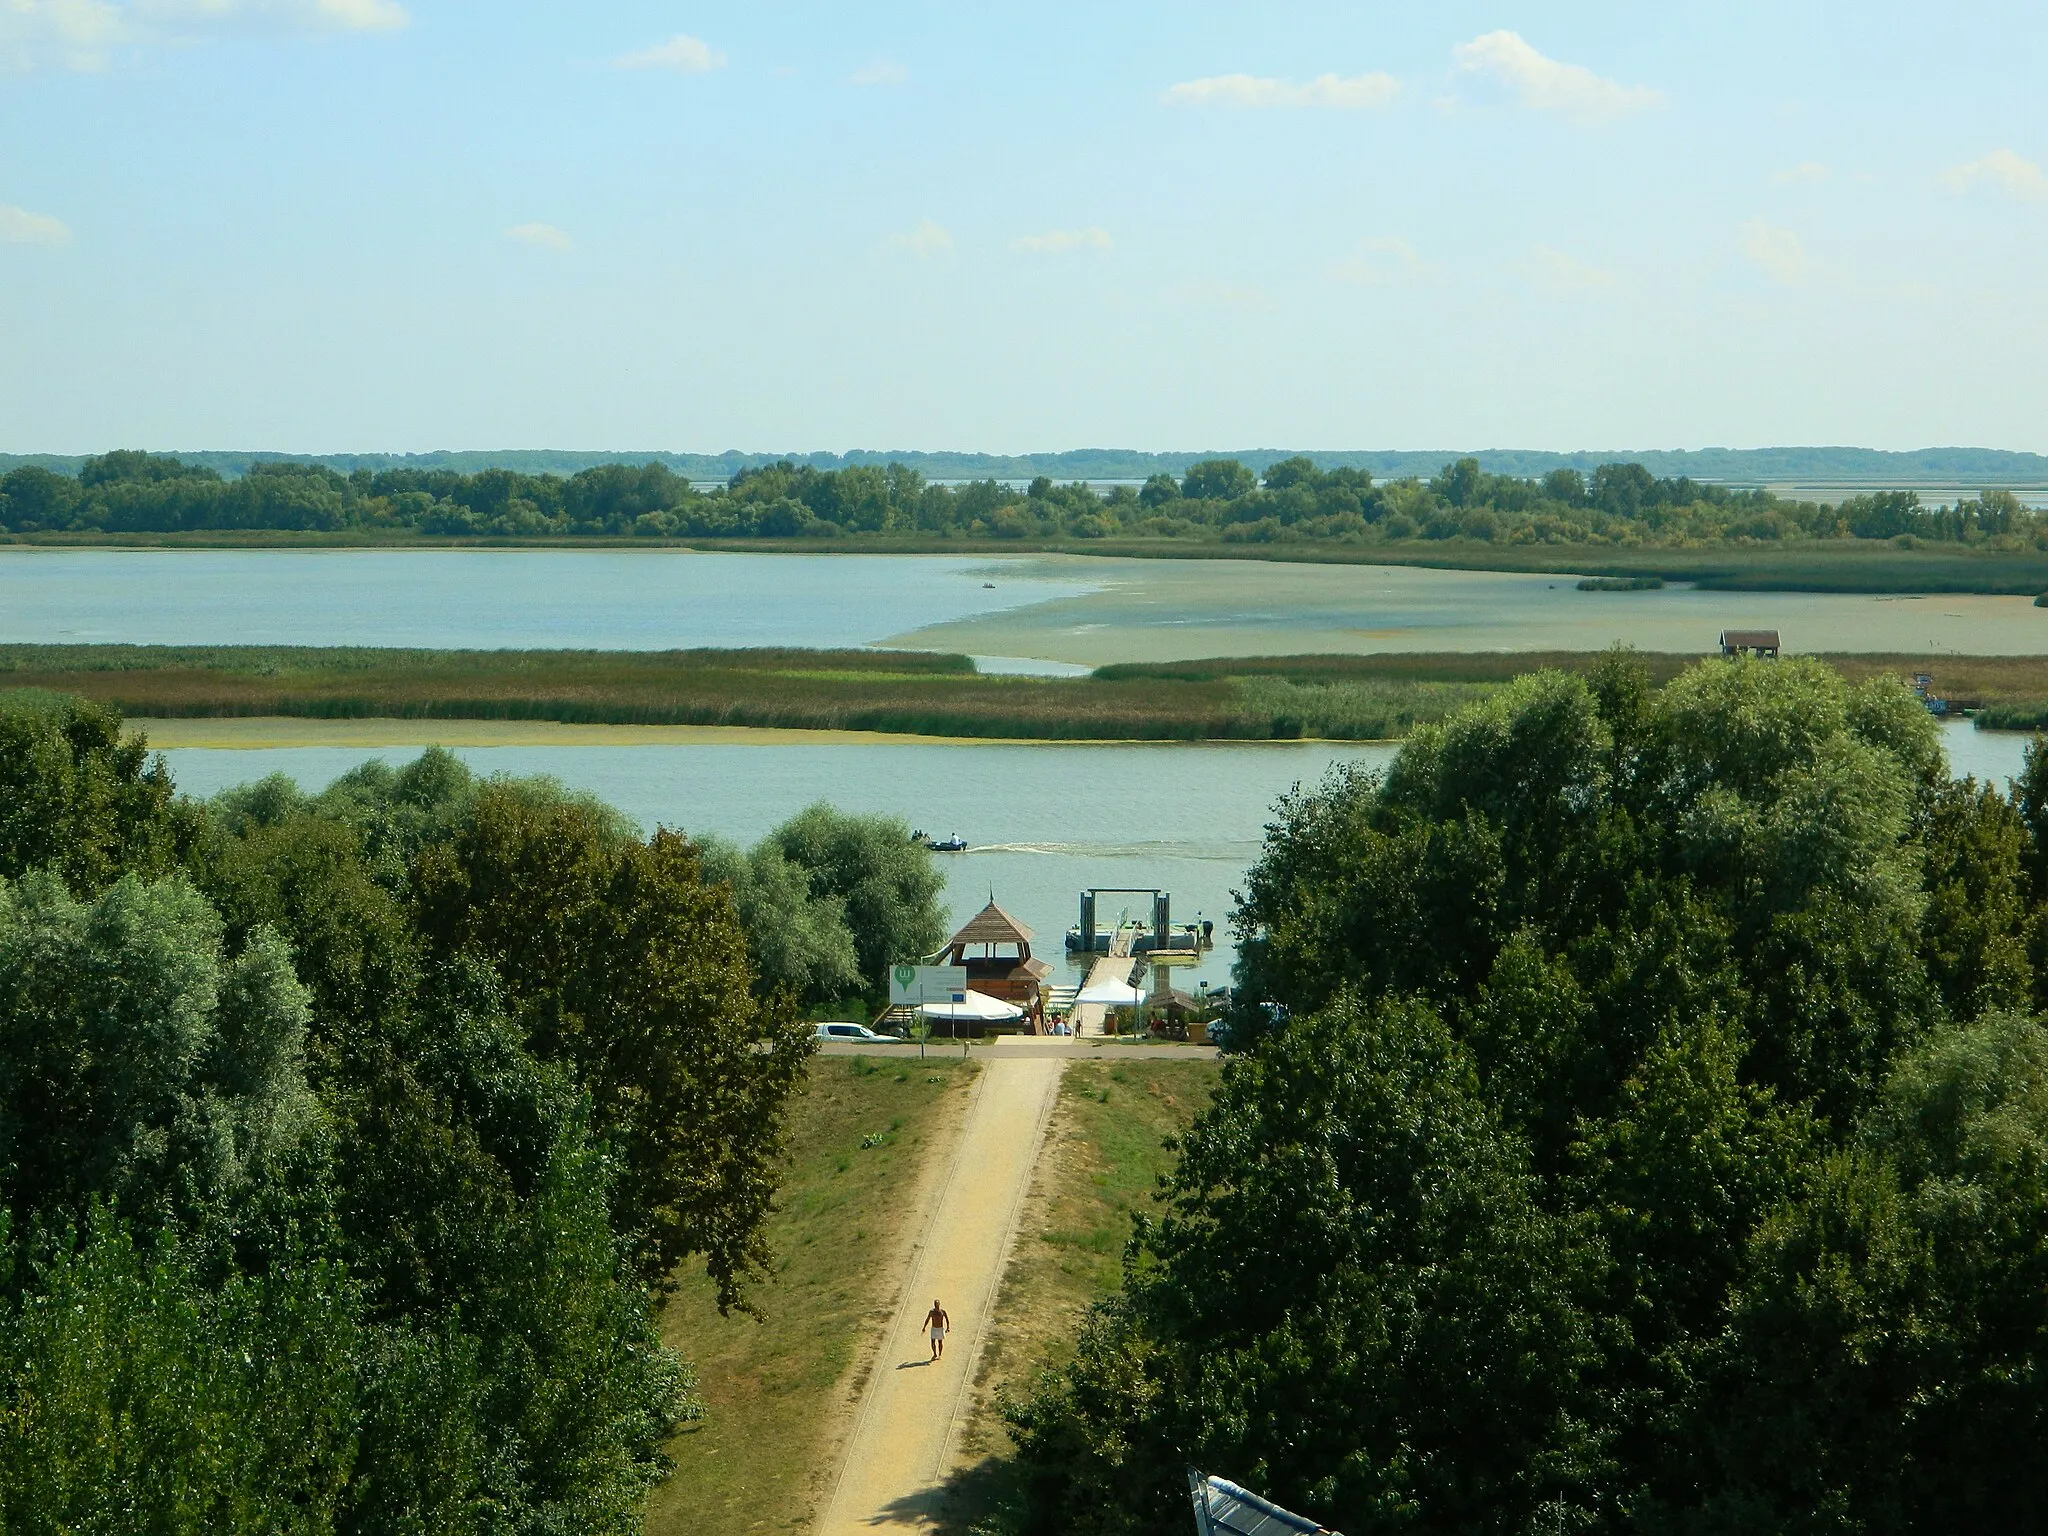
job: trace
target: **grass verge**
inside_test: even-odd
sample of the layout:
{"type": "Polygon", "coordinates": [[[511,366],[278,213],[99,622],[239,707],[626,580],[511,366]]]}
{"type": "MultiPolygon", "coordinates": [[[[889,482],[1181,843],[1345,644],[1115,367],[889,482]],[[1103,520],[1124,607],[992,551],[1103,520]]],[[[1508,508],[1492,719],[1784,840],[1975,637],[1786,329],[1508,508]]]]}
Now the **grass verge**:
{"type": "Polygon", "coordinates": [[[911,1191],[925,1149],[961,1111],[976,1066],[956,1059],[918,1060],[912,1052],[900,1058],[818,1057],[812,1064],[810,1086],[794,1111],[792,1161],[768,1235],[777,1256],[777,1274],[753,1297],[765,1319],[718,1315],[709,1283],[694,1275],[669,1302],[663,1316],[663,1336],[696,1366],[707,1414],[672,1443],[676,1471],[651,1497],[645,1527],[650,1536],[725,1536],[807,1530],[846,1409],[848,1373],[893,1310],[896,1262],[911,1191]]]}
{"type": "Polygon", "coordinates": [[[1067,1069],[1040,1167],[998,1299],[997,1312],[977,1373],[975,1407],[959,1447],[967,1463],[952,1484],[945,1514],[946,1529],[967,1533],[1013,1502],[1008,1442],[995,1401],[1000,1389],[1022,1392],[1039,1372],[1066,1362],[1087,1306],[1116,1286],[1134,1215],[1150,1210],[1158,1179],[1173,1163],[1166,1141],[1184,1132],[1212,1094],[1221,1066],[1213,1060],[1074,1062],[1067,1069]]]}

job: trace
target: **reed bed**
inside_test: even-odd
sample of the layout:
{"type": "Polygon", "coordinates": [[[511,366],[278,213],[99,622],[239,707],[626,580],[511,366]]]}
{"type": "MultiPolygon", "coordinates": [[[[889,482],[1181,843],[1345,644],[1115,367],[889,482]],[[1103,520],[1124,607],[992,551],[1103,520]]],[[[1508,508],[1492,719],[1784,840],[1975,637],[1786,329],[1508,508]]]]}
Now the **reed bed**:
{"type": "MultiPolygon", "coordinates": [[[[980,739],[1115,740],[1397,739],[1525,673],[1546,668],[1583,672],[1601,661],[1602,652],[1444,653],[1262,657],[1108,666],[1080,679],[981,675],[966,656],[897,651],[705,650],[663,652],[398,650],[373,648],[84,646],[0,646],[0,688],[79,694],[152,717],[551,721],[572,724],[691,725],[862,731],[980,739]]],[[[1931,673],[1936,694],[1981,705],[1980,723],[1995,728],[2036,729],[2048,724],[2048,657],[1937,657],[1903,654],[1823,656],[1849,679],[1931,673]]],[[[1663,683],[1699,658],[1690,655],[1639,653],[1654,682],[1663,683]]]]}
{"type": "Polygon", "coordinates": [[[0,685],[83,694],[137,715],[171,718],[248,717],[542,720],[576,724],[705,725],[869,731],[930,736],[1064,740],[1266,739],[1382,732],[1435,710],[1434,695],[1405,704],[1381,691],[1372,710],[1361,709],[1356,688],[1280,698],[1242,687],[1238,680],[1179,681],[983,676],[963,657],[907,652],[707,651],[657,653],[422,651],[264,647],[15,647],[0,648],[0,685]]]}

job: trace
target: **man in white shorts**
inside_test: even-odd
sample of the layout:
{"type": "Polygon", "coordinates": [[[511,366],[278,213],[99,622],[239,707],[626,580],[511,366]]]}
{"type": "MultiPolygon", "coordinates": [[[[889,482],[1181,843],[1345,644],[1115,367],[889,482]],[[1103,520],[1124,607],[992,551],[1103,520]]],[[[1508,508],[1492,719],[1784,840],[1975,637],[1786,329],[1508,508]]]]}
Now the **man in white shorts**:
{"type": "Polygon", "coordinates": [[[928,1331],[931,1349],[931,1360],[935,1362],[942,1358],[945,1338],[950,1325],[949,1316],[936,1298],[924,1322],[928,1331]]]}

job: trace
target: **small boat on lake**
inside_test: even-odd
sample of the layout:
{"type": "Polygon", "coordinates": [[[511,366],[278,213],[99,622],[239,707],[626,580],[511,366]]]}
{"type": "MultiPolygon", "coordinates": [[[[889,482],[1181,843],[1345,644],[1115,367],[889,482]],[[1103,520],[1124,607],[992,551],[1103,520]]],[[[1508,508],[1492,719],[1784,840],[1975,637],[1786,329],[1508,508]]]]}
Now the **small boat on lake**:
{"type": "Polygon", "coordinates": [[[923,847],[930,851],[945,853],[961,853],[968,850],[968,842],[957,833],[948,838],[940,839],[919,830],[913,832],[911,840],[913,844],[923,847]]]}

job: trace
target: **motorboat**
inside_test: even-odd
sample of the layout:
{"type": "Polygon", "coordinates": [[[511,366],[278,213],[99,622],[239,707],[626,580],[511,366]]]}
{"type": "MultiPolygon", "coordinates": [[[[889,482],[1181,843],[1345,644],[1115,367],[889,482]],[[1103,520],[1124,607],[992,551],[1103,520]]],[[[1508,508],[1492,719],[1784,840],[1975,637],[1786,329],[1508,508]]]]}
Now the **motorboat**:
{"type": "Polygon", "coordinates": [[[956,833],[947,838],[941,839],[919,830],[913,832],[911,842],[932,852],[949,853],[962,853],[967,851],[969,845],[965,839],[956,833]]]}

